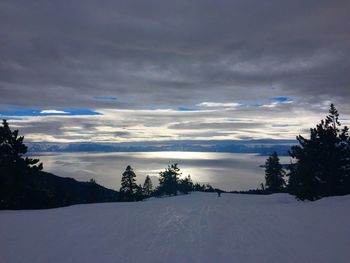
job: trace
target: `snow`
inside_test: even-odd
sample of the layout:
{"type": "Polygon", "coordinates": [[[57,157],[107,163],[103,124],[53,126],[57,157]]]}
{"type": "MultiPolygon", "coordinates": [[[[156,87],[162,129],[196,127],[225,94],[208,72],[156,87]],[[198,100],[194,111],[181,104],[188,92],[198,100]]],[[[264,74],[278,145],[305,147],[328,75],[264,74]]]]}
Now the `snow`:
{"type": "Polygon", "coordinates": [[[35,262],[105,262],[227,262],[299,262],[350,262],[350,196],[326,198],[315,202],[299,202],[287,194],[276,194],[268,196],[229,194],[222,194],[220,198],[214,193],[193,193],[192,195],[147,200],[143,202],[131,203],[114,203],[82,205],[46,210],[18,211],[0,211],[0,263],[35,262]]]}

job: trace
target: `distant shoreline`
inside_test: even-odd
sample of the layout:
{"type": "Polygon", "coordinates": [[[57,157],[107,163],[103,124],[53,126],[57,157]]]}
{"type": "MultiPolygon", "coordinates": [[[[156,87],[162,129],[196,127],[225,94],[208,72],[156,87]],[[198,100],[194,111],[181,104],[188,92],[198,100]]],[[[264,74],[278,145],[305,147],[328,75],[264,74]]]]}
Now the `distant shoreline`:
{"type": "Polygon", "coordinates": [[[236,140],[230,141],[175,141],[153,142],[113,143],[58,143],[32,142],[28,143],[30,153],[51,152],[159,152],[170,151],[193,152],[207,152],[230,153],[250,153],[265,156],[269,155],[272,151],[276,151],[281,156],[287,156],[291,146],[296,144],[296,141],[292,140],[246,140],[242,141],[236,140]]]}

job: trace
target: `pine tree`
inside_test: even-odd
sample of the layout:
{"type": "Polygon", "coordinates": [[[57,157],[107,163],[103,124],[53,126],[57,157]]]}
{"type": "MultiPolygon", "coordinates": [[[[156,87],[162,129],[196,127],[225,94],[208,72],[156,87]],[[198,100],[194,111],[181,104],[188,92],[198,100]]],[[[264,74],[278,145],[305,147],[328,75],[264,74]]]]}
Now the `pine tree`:
{"type": "Polygon", "coordinates": [[[179,184],[179,191],[182,193],[187,194],[191,191],[193,191],[193,188],[194,186],[191,178],[189,174],[188,176],[182,179],[180,179],[179,184]]]}
{"type": "Polygon", "coordinates": [[[141,185],[142,184],[140,184],[136,186],[136,188],[134,196],[135,201],[140,201],[144,199],[145,197],[144,192],[143,194],[143,189],[141,185]]]}
{"type": "Polygon", "coordinates": [[[18,136],[18,130],[11,131],[11,130],[6,120],[3,120],[2,127],[0,127],[0,174],[5,175],[10,174],[21,175],[42,170],[43,166],[41,162],[38,165],[39,160],[30,158],[24,156],[27,152],[27,146],[23,143],[24,137],[22,136],[18,136]]]}
{"type": "Polygon", "coordinates": [[[134,201],[135,199],[135,194],[137,190],[136,178],[136,175],[130,165],[129,164],[126,168],[126,169],[122,175],[120,192],[121,192],[123,202],[124,201],[134,201]]]}
{"type": "Polygon", "coordinates": [[[11,130],[6,120],[3,120],[2,126],[0,128],[0,209],[17,208],[25,207],[27,203],[34,205],[42,200],[49,193],[47,192],[32,191],[38,187],[31,181],[38,176],[43,167],[42,163],[39,163],[39,160],[30,158],[24,156],[27,152],[27,146],[23,143],[24,137],[22,136],[18,136],[18,130],[11,130]],[[41,196],[38,198],[36,194],[41,196]]]}
{"type": "Polygon", "coordinates": [[[274,151],[268,158],[266,161],[265,166],[265,181],[266,189],[267,191],[272,193],[281,192],[285,186],[285,182],[283,177],[285,174],[284,169],[283,171],[282,166],[280,163],[279,158],[276,152],[274,151]]]}
{"type": "Polygon", "coordinates": [[[148,176],[150,175],[147,175],[144,182],[143,187],[143,191],[144,195],[148,197],[151,196],[153,189],[153,185],[150,177],[148,176]]]}
{"type": "Polygon", "coordinates": [[[340,130],[339,114],[334,105],[331,103],[329,113],[325,120],[321,120],[321,123],[310,129],[310,139],[307,139],[300,135],[296,137],[300,145],[291,147],[290,155],[297,161],[290,165],[290,177],[288,187],[290,192],[302,200],[306,199],[315,200],[325,196],[344,194],[350,193],[350,142],[347,126],[340,130]]]}
{"type": "Polygon", "coordinates": [[[177,195],[178,187],[179,176],[181,175],[180,170],[177,165],[178,165],[176,162],[175,164],[169,165],[167,169],[165,171],[161,172],[160,171],[159,184],[159,191],[160,193],[164,193],[170,196],[171,195],[177,195]]]}

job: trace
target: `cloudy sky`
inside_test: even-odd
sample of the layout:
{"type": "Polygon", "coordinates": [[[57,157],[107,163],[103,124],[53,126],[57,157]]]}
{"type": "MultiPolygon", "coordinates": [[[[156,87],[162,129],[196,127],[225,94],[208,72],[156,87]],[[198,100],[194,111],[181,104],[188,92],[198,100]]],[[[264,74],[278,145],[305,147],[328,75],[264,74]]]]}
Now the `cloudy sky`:
{"type": "Polygon", "coordinates": [[[268,138],[291,139],[300,133],[304,134],[325,116],[330,102],[334,102],[340,112],[344,124],[350,124],[350,1],[296,0],[239,0],[223,1],[192,0],[102,1],[79,0],[73,1],[1,0],[0,8],[0,117],[5,118],[31,141],[50,141],[63,142],[86,141],[123,141],[205,139],[249,139],[268,138]]]}

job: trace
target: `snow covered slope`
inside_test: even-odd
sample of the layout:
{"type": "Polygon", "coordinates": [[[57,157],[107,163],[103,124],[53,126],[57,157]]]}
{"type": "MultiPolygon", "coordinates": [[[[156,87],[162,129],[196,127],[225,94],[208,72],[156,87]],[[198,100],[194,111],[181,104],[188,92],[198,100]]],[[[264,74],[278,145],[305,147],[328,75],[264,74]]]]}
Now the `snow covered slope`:
{"type": "Polygon", "coordinates": [[[0,263],[27,262],[37,263],[62,262],[177,262],[264,262],[268,263],[279,262],[301,263],[306,262],[350,262],[350,196],[326,198],[316,202],[297,202],[293,197],[283,194],[264,196],[225,194],[218,198],[216,194],[206,193],[195,193],[190,195],[169,198],[153,199],[136,203],[118,203],[79,205],[58,209],[26,211],[0,211],[0,263]]]}

